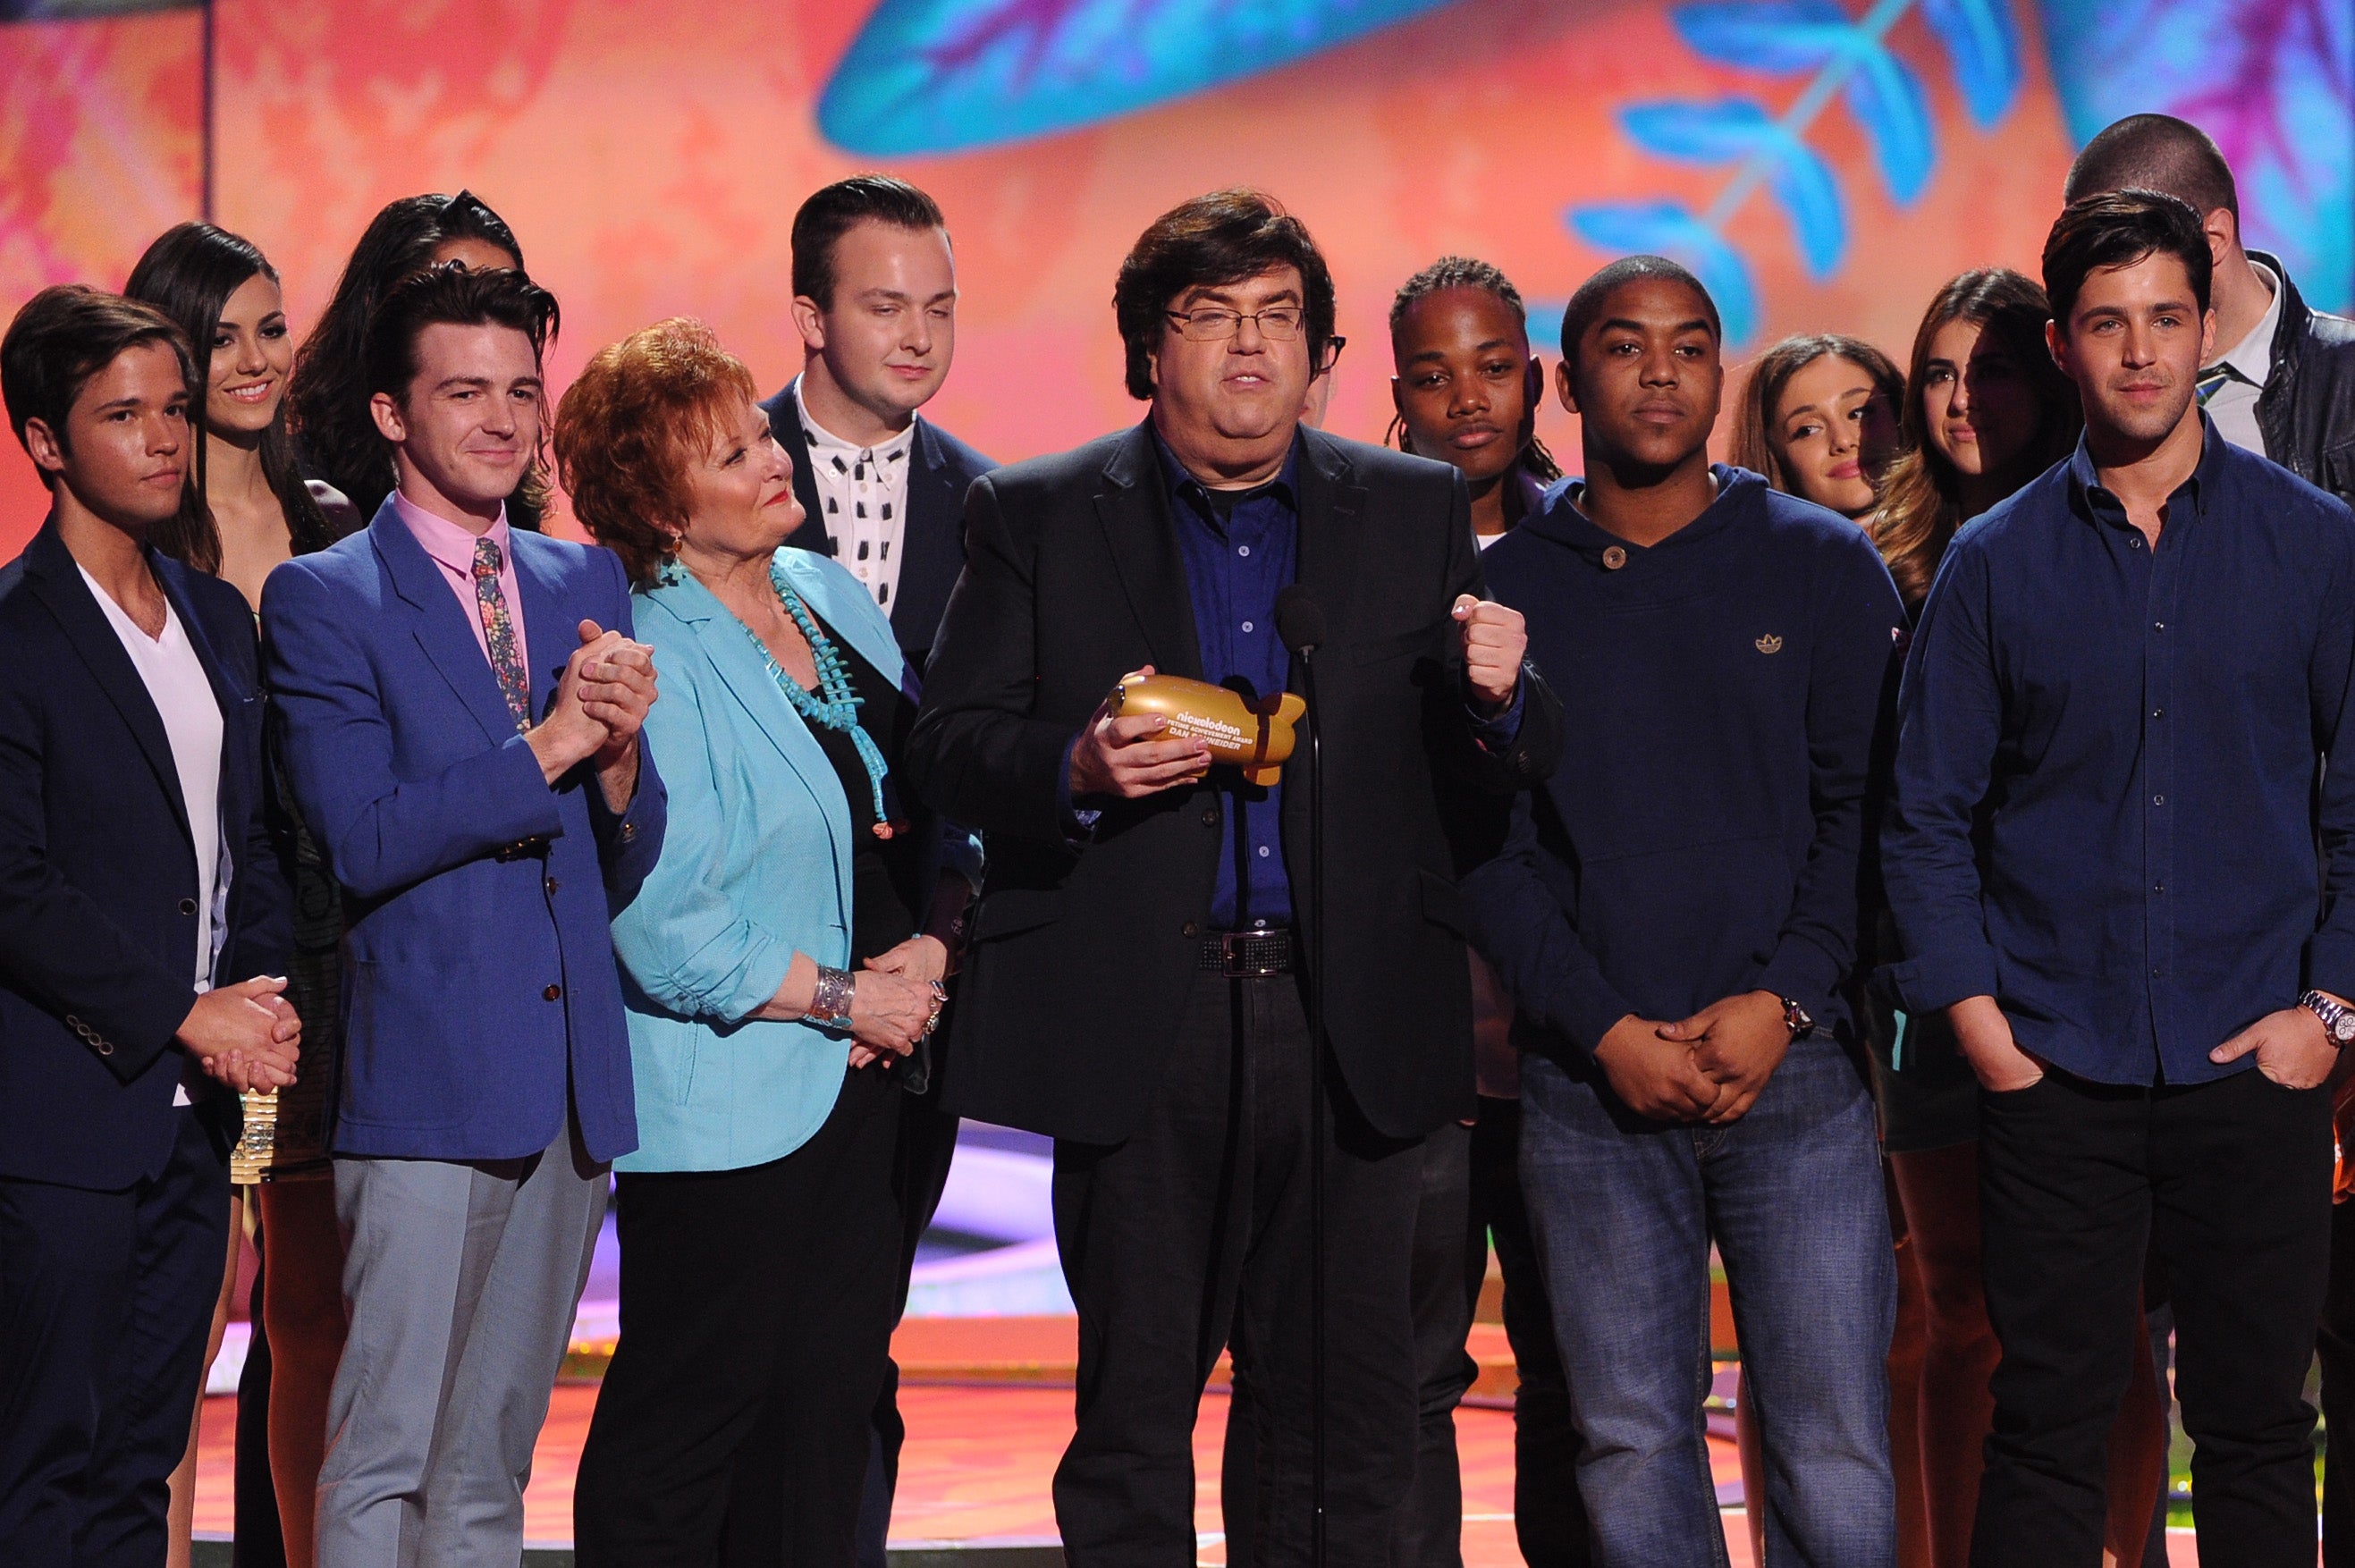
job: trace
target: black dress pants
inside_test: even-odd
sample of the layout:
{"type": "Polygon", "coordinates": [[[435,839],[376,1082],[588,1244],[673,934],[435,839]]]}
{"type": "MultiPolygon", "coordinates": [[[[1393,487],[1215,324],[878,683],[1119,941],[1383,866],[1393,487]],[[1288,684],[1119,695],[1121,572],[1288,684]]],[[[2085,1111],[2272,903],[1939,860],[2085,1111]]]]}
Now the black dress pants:
{"type": "Polygon", "coordinates": [[[2147,1247],[2167,1273],[2177,1328],[2177,1398],[2195,1448],[2192,1468],[2200,1561],[2241,1568],[2307,1567],[2317,1556],[2311,1446],[2316,1412],[2301,1396],[2324,1295],[2330,1234],[2331,1138],[2328,1092],[2285,1090],[2252,1068],[2215,1083],[2185,1087],[2113,1087],[2052,1071],[2030,1089],[1982,1096],[1981,1192],[1985,1292],[2003,1355],[1991,1386],[1997,1406],[1977,1513],[1972,1562],[1980,1568],[2092,1567],[2102,1560],[2106,1437],[2126,1386],[2132,1350],[2123,1328],[2139,1309],[2147,1247]]]}
{"type": "Polygon", "coordinates": [[[1336,1564],[1387,1563],[1395,1512],[1412,1483],[1417,1424],[1416,1349],[1408,1285],[1422,1177],[1422,1141],[1382,1138],[1356,1114],[1328,1062],[1327,1104],[1312,1104],[1308,1034],[1296,976],[1231,980],[1213,974],[1197,979],[1156,1104],[1134,1136],[1115,1147],[1058,1143],[1053,1201],[1060,1258],[1081,1321],[1075,1434],[1055,1475],[1054,1498],[1066,1558],[1076,1568],[1132,1564],[1187,1568],[1196,1561],[1191,1436],[1202,1389],[1231,1330],[1245,1340],[1262,1398],[1249,1534],[1261,1565],[1303,1563],[1309,1558],[1312,1488],[1310,1139],[1325,1140],[1327,1253],[1327,1507],[1328,1561],[1336,1564]]]}
{"type": "Polygon", "coordinates": [[[737,1171],[619,1174],[617,1227],[621,1249],[621,1337],[599,1396],[575,1486],[576,1559],[583,1568],[847,1568],[856,1561],[855,1530],[869,1453],[868,1424],[886,1362],[902,1232],[891,1188],[900,1097],[895,1082],[879,1065],[847,1072],[837,1105],[811,1140],[781,1159],[737,1171]]]}
{"type": "Polygon", "coordinates": [[[2355,1200],[2333,1205],[2332,1237],[2327,1300],[2317,1344],[2321,1364],[2320,1401],[2328,1444],[2324,1473],[2323,1560],[2326,1568],[2355,1568],[2355,1200]]]}
{"type": "Polygon", "coordinates": [[[220,1291],[228,1236],[229,1187],[226,1142],[207,1106],[178,1111],[176,1144],[161,1174],[122,1191],[102,1192],[14,1179],[0,1179],[0,1563],[10,1568],[155,1568],[165,1560],[169,1477],[186,1450],[214,1304],[220,1291]]]}

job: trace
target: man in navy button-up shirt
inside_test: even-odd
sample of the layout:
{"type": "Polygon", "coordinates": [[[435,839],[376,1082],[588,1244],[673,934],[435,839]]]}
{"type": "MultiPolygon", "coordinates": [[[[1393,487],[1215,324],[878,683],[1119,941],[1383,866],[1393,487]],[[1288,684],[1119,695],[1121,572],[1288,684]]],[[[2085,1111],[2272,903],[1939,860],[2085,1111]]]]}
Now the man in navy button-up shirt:
{"type": "Polygon", "coordinates": [[[2097,1563],[2105,1513],[2103,1439],[2125,1386],[2147,1243],[2165,1265],[2181,1346],[2185,1424],[2200,1446],[2200,1555],[2237,1564],[2313,1562],[2312,1410],[2301,1401],[2327,1264],[2331,1154],[2327,1092],[2343,998],[2355,982],[2355,768],[2323,766],[2349,726],[2355,663],[2355,517],[2343,504],[2220,437],[2192,399],[2209,336],[2209,251],[2195,214],[2175,198],[2135,191],[2089,197],[2064,212],[2045,251],[2054,357],[2080,386],[2087,420],[2080,451],[1957,536],[1927,601],[1906,672],[1883,868],[1906,955],[1891,975],[1910,1010],[1946,1009],[1983,1090],[1982,1217],[1986,1296],[2003,1350],[1973,1555],[1981,1563],[2097,1563]]]}

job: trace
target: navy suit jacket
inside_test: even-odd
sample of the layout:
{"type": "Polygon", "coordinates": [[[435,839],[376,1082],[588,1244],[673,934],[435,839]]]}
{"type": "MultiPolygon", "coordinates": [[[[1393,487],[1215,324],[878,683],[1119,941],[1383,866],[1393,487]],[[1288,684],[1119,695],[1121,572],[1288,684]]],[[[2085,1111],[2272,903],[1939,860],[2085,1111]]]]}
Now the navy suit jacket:
{"type": "MultiPolygon", "coordinates": [[[[964,565],[964,496],[974,479],[997,467],[995,462],[927,420],[918,419],[911,455],[902,562],[890,614],[896,640],[911,667],[920,674],[925,669],[947,603],[964,565]]],[[[827,531],[823,506],[811,470],[809,442],[791,385],[760,405],[794,464],[795,494],[806,514],[803,525],[784,541],[788,546],[839,559],[838,541],[827,531]]]]}
{"type": "MultiPolygon", "coordinates": [[[[51,522],[0,575],[0,645],[8,651],[8,678],[0,684],[0,1175],[96,1190],[115,1190],[162,1173],[177,1134],[175,1091],[187,1060],[175,1035],[192,1006],[198,883],[193,837],[166,731],[147,688],[51,522]]],[[[291,941],[290,900],[266,819],[261,694],[251,613],[235,588],[149,551],[150,563],[199,656],[222,709],[224,734],[218,801],[230,878],[215,984],[282,972],[291,941]]],[[[197,1114],[219,1118],[223,1137],[236,1136],[237,1097],[216,1088],[197,1114]]]]}
{"type": "MultiPolygon", "coordinates": [[[[643,752],[637,794],[623,815],[610,813],[586,763],[550,786],[515,724],[471,624],[436,567],[388,499],[368,529],[276,568],[266,583],[262,610],[270,687],[282,712],[286,762],[297,806],[346,896],[344,1040],[333,1150],[339,1155],[464,1160],[525,1157],[552,1146],[565,1124],[568,1091],[589,1157],[607,1162],[636,1147],[632,1065],[609,923],[634,896],[661,849],[666,796],[651,756],[643,752]]],[[[628,581],[611,551],[514,529],[510,533],[536,713],[546,712],[582,620],[631,632],[628,581]]]]}

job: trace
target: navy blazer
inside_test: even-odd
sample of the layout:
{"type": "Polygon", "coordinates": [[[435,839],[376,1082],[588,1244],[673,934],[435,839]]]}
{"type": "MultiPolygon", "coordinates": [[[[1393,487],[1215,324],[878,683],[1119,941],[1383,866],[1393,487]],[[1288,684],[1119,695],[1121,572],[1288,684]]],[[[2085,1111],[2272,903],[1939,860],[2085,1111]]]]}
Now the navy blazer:
{"type": "MultiPolygon", "coordinates": [[[[890,616],[896,640],[911,666],[920,674],[925,669],[947,603],[964,565],[964,507],[966,492],[974,480],[998,464],[932,422],[919,418],[911,453],[902,561],[890,616]]],[[[809,442],[791,384],[761,405],[794,464],[795,495],[805,513],[804,523],[785,541],[786,546],[839,559],[838,543],[826,527],[824,508],[811,469],[809,442]]]]}
{"type": "MultiPolygon", "coordinates": [[[[346,896],[344,1040],[332,1149],[340,1155],[462,1160],[526,1157],[553,1145],[564,1125],[568,1091],[589,1157],[605,1162],[636,1147],[631,1061],[609,922],[630,902],[658,856],[665,820],[665,789],[644,749],[637,794],[623,815],[610,813],[586,763],[549,786],[515,723],[465,612],[389,498],[368,529],[274,569],[265,587],[262,612],[271,690],[282,711],[285,756],[296,805],[346,896]]],[[[546,712],[583,619],[628,634],[633,626],[627,581],[618,558],[603,549],[513,529],[510,535],[537,712],[546,712]]]]}
{"type": "MultiPolygon", "coordinates": [[[[180,781],[161,714],[51,521],[0,574],[0,644],[8,649],[9,679],[0,685],[0,1176],[110,1191],[161,1174],[178,1134],[173,1100],[188,1058],[175,1039],[192,1005],[199,877],[180,781]]],[[[230,878],[215,984],[282,972],[291,942],[291,901],[268,828],[262,752],[262,701],[251,613],[235,588],[149,550],[148,560],[204,665],[222,710],[224,731],[218,801],[230,878]]],[[[221,1089],[204,1097],[202,1114],[220,1117],[225,1138],[236,1135],[237,1096],[221,1089]]]]}

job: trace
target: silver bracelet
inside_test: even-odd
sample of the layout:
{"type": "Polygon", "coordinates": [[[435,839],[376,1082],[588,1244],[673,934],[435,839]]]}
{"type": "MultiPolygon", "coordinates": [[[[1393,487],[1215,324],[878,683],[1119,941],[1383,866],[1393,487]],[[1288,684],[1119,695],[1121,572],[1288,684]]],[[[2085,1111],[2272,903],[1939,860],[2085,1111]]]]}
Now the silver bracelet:
{"type": "Polygon", "coordinates": [[[848,1019],[852,1010],[855,990],[854,977],[847,970],[819,965],[811,1001],[803,1017],[805,1021],[828,1026],[841,1024],[848,1019]]]}

